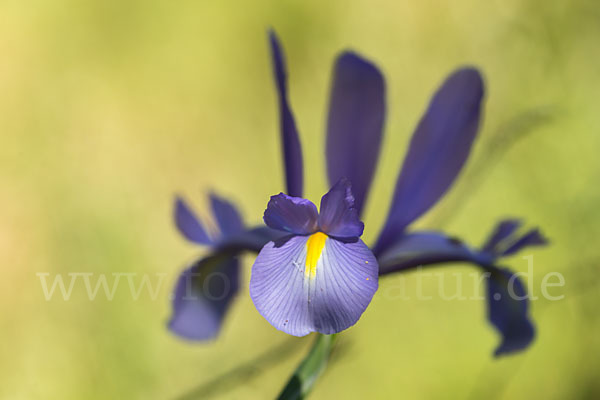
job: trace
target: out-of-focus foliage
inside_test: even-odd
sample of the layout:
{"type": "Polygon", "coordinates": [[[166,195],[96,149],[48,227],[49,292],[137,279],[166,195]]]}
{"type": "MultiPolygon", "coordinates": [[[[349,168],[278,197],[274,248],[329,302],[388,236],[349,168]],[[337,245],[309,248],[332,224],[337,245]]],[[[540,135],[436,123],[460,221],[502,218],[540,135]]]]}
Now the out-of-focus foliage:
{"type": "MultiPolygon", "coordinates": [[[[600,88],[600,6],[594,1],[518,1],[404,2],[371,0],[215,2],[129,1],[7,1],[0,2],[0,258],[1,398],[105,399],[116,398],[164,399],[181,396],[208,382],[218,386],[208,393],[216,398],[264,399],[276,396],[312,341],[288,338],[261,319],[244,290],[227,319],[221,336],[211,344],[189,344],[174,337],[165,329],[171,289],[181,269],[198,254],[198,249],[182,241],[169,220],[174,191],[183,192],[198,209],[207,209],[203,194],[211,188],[236,200],[248,222],[258,223],[269,196],[283,189],[274,87],[271,78],[266,32],[272,26],[285,43],[290,75],[290,94],[303,144],[307,195],[314,200],[325,190],[324,129],[332,63],[338,51],[350,47],[376,62],[387,76],[389,109],[381,160],[365,213],[365,241],[374,239],[386,214],[394,181],[410,135],[436,86],[454,67],[470,63],[483,69],[488,90],[483,128],[467,168],[450,194],[417,226],[440,227],[471,242],[481,242],[493,223],[503,216],[526,216],[528,223],[542,226],[553,245],[533,254],[533,273],[527,278],[533,289],[532,314],[539,330],[535,344],[525,353],[494,361],[490,353],[498,339],[484,318],[484,301],[440,299],[437,275],[445,276],[445,293],[455,293],[458,276],[463,276],[463,292],[469,297],[475,290],[466,265],[382,279],[379,292],[358,325],[340,336],[339,348],[312,394],[314,399],[339,398],[599,398],[600,342],[598,246],[593,243],[600,232],[599,187],[600,116],[597,99],[600,88]],[[101,290],[91,302],[80,275],[68,302],[58,295],[46,302],[38,273],[60,274],[89,273],[92,286],[103,272],[111,286],[117,273],[138,273],[130,278],[138,287],[145,273],[157,291],[155,298],[145,289],[135,301],[123,275],[112,301],[101,290]],[[565,299],[551,302],[540,295],[542,279],[553,270],[563,273],[567,286],[549,290],[565,299]],[[301,344],[280,357],[260,356],[287,340],[301,344]],[[419,278],[431,300],[414,299],[419,278]],[[402,300],[402,288],[413,300],[402,300]]],[[[527,271],[527,261],[519,256],[509,260],[513,270],[527,271]]],[[[252,259],[246,258],[245,288],[252,259]]]]}

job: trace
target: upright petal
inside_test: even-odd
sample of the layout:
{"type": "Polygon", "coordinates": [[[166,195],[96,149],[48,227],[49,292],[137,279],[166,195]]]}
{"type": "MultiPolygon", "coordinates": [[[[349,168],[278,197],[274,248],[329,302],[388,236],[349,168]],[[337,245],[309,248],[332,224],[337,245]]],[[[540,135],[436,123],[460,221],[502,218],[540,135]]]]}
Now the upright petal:
{"type": "Polygon", "coordinates": [[[302,197],[303,187],[303,167],[301,146],[298,133],[292,112],[287,97],[287,76],[284,56],[277,37],[273,31],[269,31],[269,36],[275,81],[278,94],[279,109],[280,115],[280,126],[287,190],[287,195],[298,197],[302,197]]]}
{"type": "Polygon", "coordinates": [[[525,349],[533,341],[535,334],[535,329],[528,317],[528,305],[527,294],[525,288],[516,275],[507,269],[492,267],[490,270],[490,276],[487,280],[488,284],[487,299],[487,305],[488,317],[490,321],[498,330],[502,336],[502,340],[500,344],[496,349],[494,354],[497,356],[525,349]]]}
{"type": "Polygon", "coordinates": [[[268,204],[263,217],[265,224],[270,228],[288,232],[293,234],[304,235],[314,233],[318,228],[318,212],[316,206],[308,200],[296,197],[292,197],[282,193],[278,195],[272,196],[268,204]]]}
{"type": "Polygon", "coordinates": [[[468,156],[479,125],[481,100],[483,96],[483,82],[478,70],[471,68],[464,68],[453,73],[444,83],[434,96],[425,115],[420,122],[413,136],[397,182],[388,218],[375,248],[380,252],[391,244],[404,230],[409,224],[433,206],[452,184],[460,171],[468,156]]]}
{"type": "Polygon", "coordinates": [[[322,231],[331,236],[339,238],[356,238],[361,236],[364,229],[364,225],[359,219],[357,210],[354,206],[355,200],[352,194],[350,182],[346,179],[342,178],[322,197],[321,202],[319,218],[319,226],[322,231]]]}
{"type": "Polygon", "coordinates": [[[233,204],[225,199],[220,197],[213,193],[210,193],[210,199],[214,217],[223,236],[227,237],[238,234],[243,230],[243,224],[241,216],[233,204]]]}
{"type": "Polygon", "coordinates": [[[527,247],[536,246],[543,246],[549,243],[547,239],[543,236],[539,229],[532,229],[505,249],[502,253],[503,256],[511,255],[527,247]]]}
{"type": "Polygon", "coordinates": [[[360,215],[367,196],[379,155],[386,109],[385,102],[385,85],[383,76],[377,67],[355,53],[345,52],[338,57],[335,65],[328,117],[326,151],[329,182],[333,186],[341,177],[346,177],[352,182],[356,209],[360,215]]]}
{"type": "Polygon", "coordinates": [[[184,271],[178,280],[174,290],[172,306],[172,315],[168,325],[170,330],[180,337],[191,340],[205,340],[214,338],[219,332],[224,317],[233,299],[239,288],[239,264],[237,259],[223,254],[219,254],[201,259],[192,266],[184,271]]]}
{"type": "Polygon", "coordinates": [[[294,336],[303,336],[314,331],[330,334],[344,330],[356,323],[370,302],[378,286],[378,267],[376,259],[365,244],[360,240],[350,243],[345,243],[328,237],[319,231],[310,237],[302,236],[293,237],[282,244],[269,243],[260,252],[253,266],[250,284],[250,295],[259,313],[276,328],[294,336]]]}
{"type": "Polygon", "coordinates": [[[500,222],[497,226],[484,245],[482,251],[490,252],[495,253],[498,247],[501,243],[512,235],[519,227],[521,225],[521,221],[516,219],[508,219],[500,222]]]}
{"type": "Polygon", "coordinates": [[[182,235],[187,239],[195,243],[205,245],[213,244],[201,223],[181,197],[176,197],[174,212],[174,218],[176,226],[182,235]]]}

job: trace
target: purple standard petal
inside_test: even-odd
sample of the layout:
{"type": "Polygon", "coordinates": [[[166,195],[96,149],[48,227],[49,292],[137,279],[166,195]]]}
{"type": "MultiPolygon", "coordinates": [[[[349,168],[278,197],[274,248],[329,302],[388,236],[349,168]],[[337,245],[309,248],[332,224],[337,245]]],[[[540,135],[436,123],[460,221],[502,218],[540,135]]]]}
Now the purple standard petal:
{"type": "Polygon", "coordinates": [[[497,226],[486,242],[482,249],[482,251],[493,253],[496,253],[496,251],[501,242],[502,242],[508,238],[518,229],[521,224],[521,221],[516,219],[509,219],[501,221],[497,226]]]}
{"type": "Polygon", "coordinates": [[[355,324],[367,307],[378,287],[378,267],[376,259],[365,244],[360,240],[349,243],[341,242],[319,232],[308,237],[304,236],[293,237],[283,243],[269,243],[261,250],[253,266],[250,284],[250,295],[259,313],[276,328],[294,336],[304,336],[313,331],[329,334],[339,332],[355,324]]]}
{"type": "Polygon", "coordinates": [[[170,330],[180,337],[191,340],[205,340],[214,338],[219,332],[225,314],[239,288],[239,264],[236,258],[220,254],[202,259],[184,271],[178,280],[175,287],[172,305],[173,309],[172,315],[168,325],[170,330]]]}
{"type": "Polygon", "coordinates": [[[493,267],[489,268],[490,274],[487,280],[488,285],[487,300],[487,307],[489,321],[498,329],[502,336],[502,342],[496,349],[494,355],[498,356],[525,349],[533,341],[535,334],[535,329],[528,317],[528,305],[527,294],[525,288],[517,276],[507,269],[493,267]]]}
{"type": "Polygon", "coordinates": [[[319,226],[322,231],[331,236],[341,238],[356,238],[362,235],[364,228],[364,224],[359,219],[357,210],[354,206],[355,200],[352,194],[350,182],[346,179],[342,178],[322,197],[321,202],[319,218],[319,226]]]}
{"type": "Polygon", "coordinates": [[[266,225],[270,228],[280,230],[299,235],[304,235],[314,233],[318,228],[318,212],[316,206],[308,200],[296,197],[292,197],[282,193],[271,197],[264,214],[263,218],[266,225]]]}
{"type": "Polygon", "coordinates": [[[174,212],[174,218],[176,226],[182,235],[187,239],[195,243],[205,245],[213,244],[212,242],[198,218],[194,215],[193,211],[189,208],[182,198],[176,197],[174,212]]]}
{"type": "Polygon", "coordinates": [[[548,241],[537,228],[528,232],[509,246],[502,252],[502,256],[506,256],[514,254],[519,251],[527,247],[536,246],[543,246],[548,244],[548,241]]]}
{"type": "Polygon", "coordinates": [[[291,196],[302,197],[303,187],[303,169],[301,145],[293,115],[287,97],[287,76],[284,56],[276,34],[270,30],[269,36],[275,81],[278,94],[278,98],[280,117],[280,125],[287,189],[287,193],[291,196]]]}
{"type": "Polygon", "coordinates": [[[210,198],[214,217],[223,236],[223,237],[227,237],[238,234],[243,230],[243,224],[242,219],[239,213],[232,203],[223,198],[220,197],[215,194],[211,193],[210,198]]]}
{"type": "Polygon", "coordinates": [[[478,71],[472,68],[463,68],[453,73],[435,94],[426,113],[420,122],[412,138],[395,190],[390,211],[386,223],[375,247],[376,251],[382,251],[401,235],[408,225],[435,204],[451,185],[460,171],[468,156],[479,125],[481,101],[484,93],[482,79],[478,71]]]}
{"type": "Polygon", "coordinates": [[[386,109],[385,100],[385,83],[382,75],[376,66],[354,53],[345,52],[338,57],[335,66],[330,99],[326,148],[328,174],[330,185],[334,184],[344,176],[352,182],[355,196],[355,207],[360,215],[375,171],[379,155],[386,109]]]}

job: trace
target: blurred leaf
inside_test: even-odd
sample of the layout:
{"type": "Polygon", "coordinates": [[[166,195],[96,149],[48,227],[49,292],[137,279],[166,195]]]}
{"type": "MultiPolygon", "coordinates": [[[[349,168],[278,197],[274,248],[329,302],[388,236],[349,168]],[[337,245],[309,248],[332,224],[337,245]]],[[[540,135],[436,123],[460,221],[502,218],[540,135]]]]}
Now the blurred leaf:
{"type": "Polygon", "coordinates": [[[308,354],[299,366],[281,393],[278,397],[279,400],[300,399],[304,399],[311,390],[319,377],[324,372],[336,340],[336,335],[327,335],[319,334],[313,346],[308,354]]]}

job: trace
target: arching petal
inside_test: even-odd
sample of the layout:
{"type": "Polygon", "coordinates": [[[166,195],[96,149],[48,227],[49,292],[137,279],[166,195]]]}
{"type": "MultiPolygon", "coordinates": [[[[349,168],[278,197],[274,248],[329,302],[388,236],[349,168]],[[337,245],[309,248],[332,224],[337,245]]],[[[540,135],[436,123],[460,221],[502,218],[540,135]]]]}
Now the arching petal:
{"type": "Polygon", "coordinates": [[[322,231],[331,236],[341,238],[356,238],[362,235],[364,228],[364,224],[359,219],[358,213],[355,207],[355,200],[352,193],[350,183],[347,179],[342,178],[322,197],[321,201],[319,219],[319,226],[322,231]]]}
{"type": "Polygon", "coordinates": [[[214,338],[219,332],[224,317],[231,303],[239,288],[239,263],[237,259],[223,254],[202,258],[191,267],[185,270],[178,279],[173,295],[172,308],[172,315],[168,325],[170,330],[180,337],[191,340],[206,340],[214,338]]]}
{"type": "Polygon", "coordinates": [[[182,235],[187,239],[195,243],[205,245],[213,244],[212,242],[198,218],[195,215],[189,206],[185,203],[183,199],[178,196],[176,198],[174,210],[174,218],[176,226],[182,235]]]}
{"type": "Polygon", "coordinates": [[[243,230],[243,224],[241,216],[233,204],[225,199],[220,197],[211,192],[210,196],[211,204],[214,216],[222,235],[226,237],[238,234],[243,230]]]}
{"type": "Polygon", "coordinates": [[[276,34],[270,30],[269,35],[274,76],[278,95],[280,118],[280,125],[285,172],[287,189],[287,194],[291,196],[301,197],[303,190],[303,166],[301,146],[298,133],[287,95],[287,75],[283,52],[276,34]]]}
{"type": "Polygon", "coordinates": [[[253,265],[250,283],[250,295],[259,313],[276,328],[294,336],[303,336],[314,331],[330,334],[344,330],[356,323],[370,302],[378,286],[378,267],[376,259],[365,244],[359,240],[350,244],[330,238],[320,232],[310,236],[295,236],[282,243],[270,242],[262,249],[253,265]]]}
{"type": "Polygon", "coordinates": [[[377,67],[355,53],[345,51],[337,59],[335,66],[329,108],[326,149],[329,182],[332,186],[341,178],[346,177],[352,182],[356,209],[360,215],[366,199],[376,167],[379,155],[386,109],[385,102],[385,84],[383,76],[377,67]]]}
{"type": "Polygon", "coordinates": [[[487,304],[488,318],[502,336],[502,341],[493,354],[497,356],[522,350],[528,347],[535,337],[535,329],[528,316],[528,302],[526,290],[516,274],[507,269],[493,267],[489,269],[491,274],[488,279],[487,304]]]}
{"type": "Polygon", "coordinates": [[[425,114],[414,133],[397,182],[386,224],[375,247],[377,251],[382,251],[401,235],[406,226],[424,213],[439,200],[455,180],[467,158],[479,126],[481,101],[484,93],[482,79],[478,71],[472,68],[463,68],[451,74],[434,96],[425,114]]]}
{"type": "Polygon", "coordinates": [[[266,225],[271,228],[300,235],[310,234],[315,232],[318,228],[318,212],[316,206],[308,200],[296,197],[292,197],[282,193],[271,197],[264,214],[263,219],[266,225]]]}

